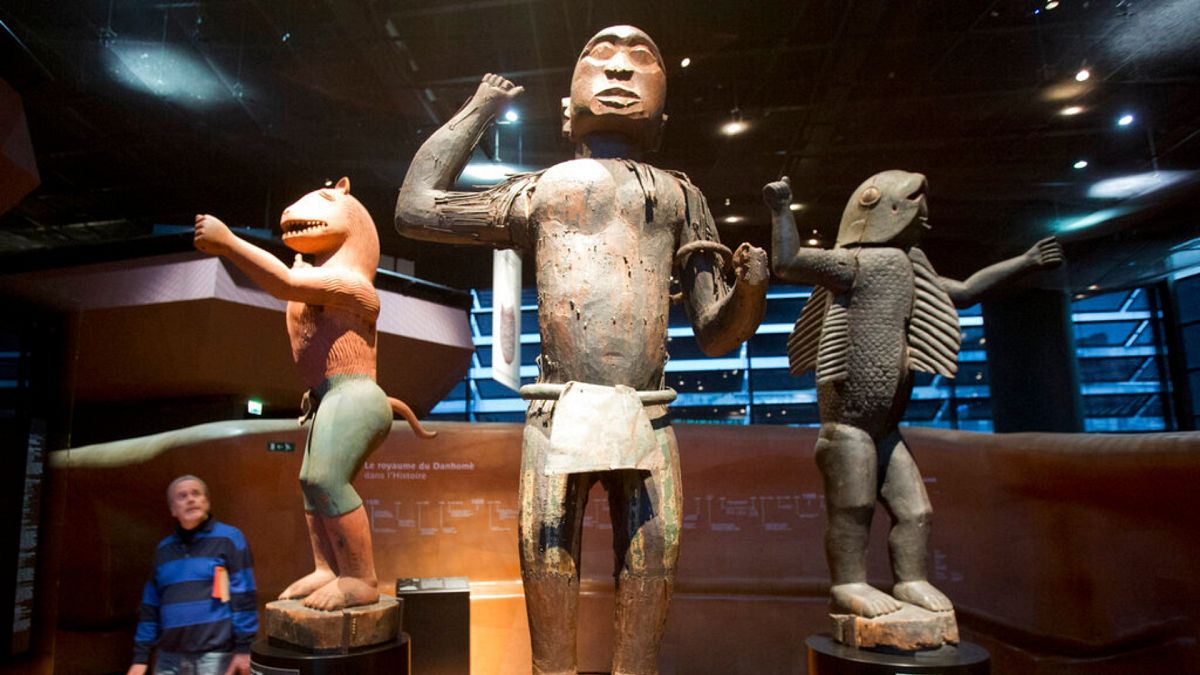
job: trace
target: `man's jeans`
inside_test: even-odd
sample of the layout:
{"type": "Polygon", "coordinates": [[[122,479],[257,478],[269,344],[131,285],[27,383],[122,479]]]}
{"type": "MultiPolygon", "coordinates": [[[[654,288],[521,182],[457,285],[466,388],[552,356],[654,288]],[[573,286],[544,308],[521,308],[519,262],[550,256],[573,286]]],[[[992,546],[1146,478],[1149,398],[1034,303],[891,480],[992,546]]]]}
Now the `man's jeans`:
{"type": "Polygon", "coordinates": [[[215,652],[192,654],[165,652],[159,651],[156,660],[155,675],[223,675],[231,664],[234,654],[230,653],[215,652]]]}

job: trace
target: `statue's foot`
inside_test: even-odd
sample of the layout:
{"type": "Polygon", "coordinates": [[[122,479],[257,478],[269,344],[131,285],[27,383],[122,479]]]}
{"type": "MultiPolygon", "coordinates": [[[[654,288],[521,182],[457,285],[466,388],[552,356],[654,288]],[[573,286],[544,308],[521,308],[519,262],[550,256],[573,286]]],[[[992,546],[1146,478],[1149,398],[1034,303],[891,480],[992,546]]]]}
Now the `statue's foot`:
{"type": "Polygon", "coordinates": [[[306,597],[335,579],[336,575],[331,570],[325,569],[318,569],[292,583],[278,596],[278,600],[296,599],[306,597]]]}
{"type": "Polygon", "coordinates": [[[911,581],[897,583],[893,588],[893,596],[900,600],[935,612],[952,610],[953,606],[948,597],[925,580],[911,581]]]}
{"type": "Polygon", "coordinates": [[[302,601],[303,605],[310,608],[327,611],[332,611],[348,607],[371,604],[377,602],[379,598],[377,583],[346,576],[341,576],[334,579],[310,594],[302,601]]]}
{"type": "Polygon", "coordinates": [[[831,604],[834,613],[847,613],[867,618],[871,618],[892,613],[901,610],[901,604],[893,597],[865,583],[851,583],[847,584],[836,585],[831,588],[831,604]]]}

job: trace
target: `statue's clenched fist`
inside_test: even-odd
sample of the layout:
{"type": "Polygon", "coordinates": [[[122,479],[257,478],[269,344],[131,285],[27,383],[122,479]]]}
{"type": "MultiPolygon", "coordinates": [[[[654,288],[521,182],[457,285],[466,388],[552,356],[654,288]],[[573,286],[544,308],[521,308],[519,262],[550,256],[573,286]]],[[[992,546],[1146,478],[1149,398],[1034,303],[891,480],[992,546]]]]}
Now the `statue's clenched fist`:
{"type": "Polygon", "coordinates": [[[752,285],[758,285],[766,282],[769,276],[768,258],[767,253],[761,248],[743,242],[733,254],[734,271],[739,281],[752,285]]]}
{"type": "Polygon", "coordinates": [[[524,91],[523,87],[519,86],[499,75],[488,73],[483,78],[474,95],[474,100],[480,103],[492,105],[497,109],[514,99],[524,91]]]}
{"type": "Polygon", "coordinates": [[[785,176],[779,180],[766,184],[763,188],[763,194],[764,200],[768,207],[776,211],[789,207],[792,197],[789,177],[785,176]]]}
{"type": "Polygon", "coordinates": [[[195,248],[205,253],[216,255],[221,255],[229,248],[235,236],[223,222],[214,216],[198,213],[195,217],[194,230],[194,244],[195,248]]]}

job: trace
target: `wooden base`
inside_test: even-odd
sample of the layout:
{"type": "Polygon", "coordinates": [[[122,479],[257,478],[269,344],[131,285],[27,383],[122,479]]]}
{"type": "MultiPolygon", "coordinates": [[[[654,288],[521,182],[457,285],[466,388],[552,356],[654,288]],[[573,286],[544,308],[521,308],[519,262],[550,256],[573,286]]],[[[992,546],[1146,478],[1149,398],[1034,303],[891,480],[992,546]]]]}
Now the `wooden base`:
{"type": "Polygon", "coordinates": [[[896,612],[873,618],[847,614],[830,614],[834,624],[834,640],[850,647],[861,648],[886,647],[902,651],[911,651],[937,648],[947,644],[955,644],[960,641],[954,611],[932,612],[904,602],[902,609],[896,612]]]}
{"type": "Polygon", "coordinates": [[[936,649],[912,652],[878,651],[850,647],[836,642],[829,635],[813,635],[806,640],[808,663],[808,675],[935,675],[990,675],[990,657],[984,649],[972,643],[962,642],[955,646],[947,645],[936,649]]]}
{"type": "Polygon", "coordinates": [[[389,675],[408,675],[411,671],[411,645],[407,635],[402,634],[387,643],[346,654],[313,654],[272,644],[267,640],[260,640],[253,644],[251,650],[251,672],[260,675],[370,675],[374,673],[385,673],[389,675]]]}
{"type": "Polygon", "coordinates": [[[403,601],[386,595],[381,595],[376,603],[333,611],[324,611],[307,608],[298,600],[279,600],[266,604],[266,634],[273,644],[291,646],[308,653],[344,653],[395,641],[401,629],[403,601]]]}

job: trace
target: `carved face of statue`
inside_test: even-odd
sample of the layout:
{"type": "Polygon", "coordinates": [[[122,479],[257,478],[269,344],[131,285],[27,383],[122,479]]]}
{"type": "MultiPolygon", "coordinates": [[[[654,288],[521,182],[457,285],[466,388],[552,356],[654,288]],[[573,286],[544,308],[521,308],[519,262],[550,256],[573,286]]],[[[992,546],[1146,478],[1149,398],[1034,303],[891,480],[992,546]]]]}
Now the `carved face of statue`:
{"type": "Polygon", "coordinates": [[[614,26],[600,31],[587,43],[574,69],[567,112],[569,135],[573,141],[580,142],[591,133],[608,132],[626,135],[644,149],[652,149],[656,144],[663,117],[666,88],[666,75],[660,52],[649,36],[639,29],[629,26],[614,26]]]}
{"type": "Polygon", "coordinates": [[[896,170],[890,170],[874,175],[856,189],[846,207],[839,229],[836,246],[845,247],[866,244],[886,244],[903,247],[918,243],[924,231],[928,229],[927,180],[922,174],[896,170]]]}
{"type": "Polygon", "coordinates": [[[171,515],[180,523],[181,527],[188,530],[193,529],[202,523],[207,517],[210,510],[210,506],[205,486],[199,480],[188,479],[177,482],[171,491],[170,508],[171,515]]]}
{"type": "Polygon", "coordinates": [[[302,254],[326,255],[334,253],[344,246],[354,250],[344,253],[362,259],[361,263],[373,273],[379,257],[378,235],[372,220],[360,202],[350,194],[350,181],[344,177],[333,187],[313,191],[285,209],[281,216],[282,239],[285,245],[302,254]]]}

